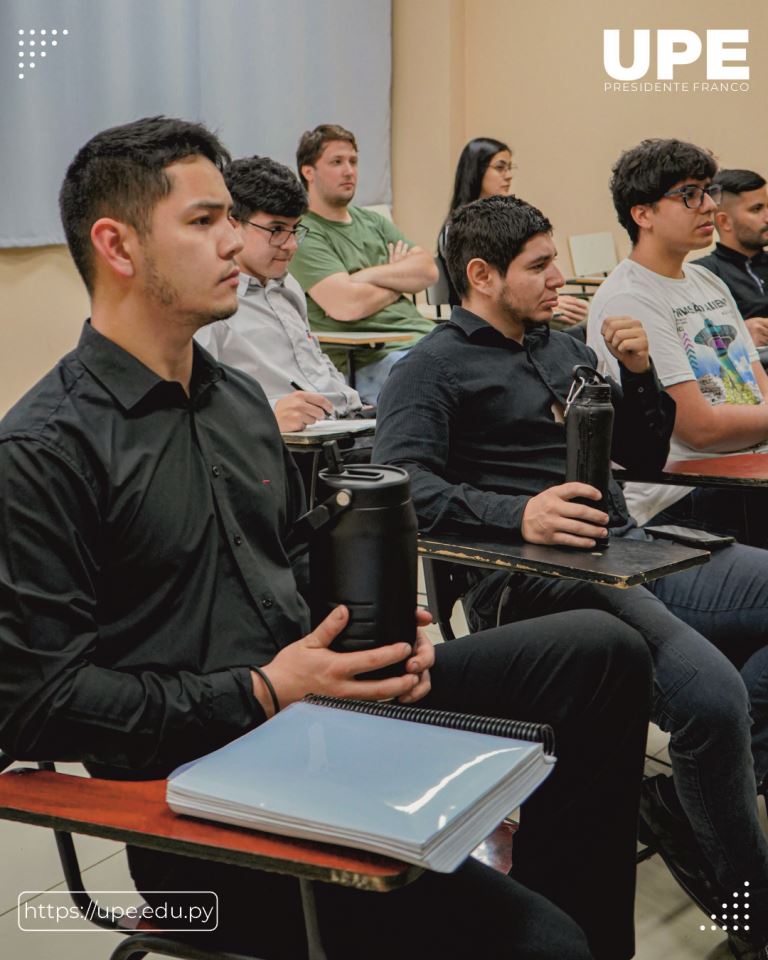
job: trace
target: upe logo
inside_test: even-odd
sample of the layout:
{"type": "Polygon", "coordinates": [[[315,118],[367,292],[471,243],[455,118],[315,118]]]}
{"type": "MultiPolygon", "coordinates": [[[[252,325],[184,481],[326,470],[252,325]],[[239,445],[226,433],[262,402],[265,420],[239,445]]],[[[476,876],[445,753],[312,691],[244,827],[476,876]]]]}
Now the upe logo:
{"type": "Polygon", "coordinates": [[[625,66],[621,60],[620,37],[621,31],[617,29],[603,30],[604,37],[603,50],[605,72],[616,81],[638,81],[649,73],[651,62],[651,33],[655,34],[656,52],[656,81],[674,80],[675,67],[692,64],[699,60],[706,47],[706,80],[749,81],[749,67],[746,63],[749,38],[749,29],[706,30],[705,43],[695,31],[680,29],[662,29],[654,31],[636,28],[633,32],[633,51],[631,65],[625,66]],[[744,61],[744,66],[733,65],[744,61]]]}

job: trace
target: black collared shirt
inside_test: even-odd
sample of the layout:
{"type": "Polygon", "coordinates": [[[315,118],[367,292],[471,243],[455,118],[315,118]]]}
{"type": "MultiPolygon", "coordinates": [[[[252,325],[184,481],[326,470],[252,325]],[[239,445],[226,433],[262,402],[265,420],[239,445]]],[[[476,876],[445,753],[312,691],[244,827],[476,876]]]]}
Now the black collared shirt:
{"type": "Polygon", "coordinates": [[[709,269],[723,280],[731,292],[742,315],[746,319],[753,317],[768,317],[768,255],[763,250],[749,257],[718,242],[714,251],[709,255],[694,262],[709,269]]]}
{"type": "MultiPolygon", "coordinates": [[[[559,414],[565,405],[575,364],[597,365],[595,353],[576,338],[536,323],[526,334],[522,345],[506,337],[477,316],[458,306],[450,318],[417,344],[393,368],[379,398],[374,461],[399,465],[410,473],[415,506],[422,532],[520,533],[523,511],[530,497],[565,480],[566,449],[565,430],[559,414]]],[[[622,368],[622,387],[612,383],[615,417],[612,455],[615,461],[630,467],[660,468],[666,460],[674,418],[674,403],[662,390],[653,370],[637,376],[622,368]]],[[[620,533],[632,526],[619,485],[613,481],[607,498],[612,532],[620,533]]]]}
{"type": "Polygon", "coordinates": [[[196,345],[189,398],[179,383],[165,381],[86,323],[79,344],[8,413],[0,427],[0,744],[17,757],[76,758],[118,776],[161,776],[178,763],[219,746],[265,719],[254,696],[248,666],[266,663],[282,647],[307,632],[308,615],[281,540],[302,505],[302,488],[261,387],[247,375],[218,365],[196,345]]]}

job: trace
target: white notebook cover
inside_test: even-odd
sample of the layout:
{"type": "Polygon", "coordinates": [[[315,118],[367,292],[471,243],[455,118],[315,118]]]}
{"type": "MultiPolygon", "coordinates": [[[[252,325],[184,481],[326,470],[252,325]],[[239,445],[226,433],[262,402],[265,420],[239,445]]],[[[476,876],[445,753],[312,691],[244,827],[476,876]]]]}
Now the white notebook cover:
{"type": "MultiPolygon", "coordinates": [[[[356,713],[301,702],[290,705],[276,717],[223,748],[175,771],[168,780],[168,803],[175,811],[283,833],[374,849],[417,862],[435,840],[468,822],[482,832],[483,801],[490,799],[492,808],[501,810],[489,831],[547,776],[552,767],[540,744],[356,713]]],[[[457,858],[459,863],[486,834],[482,834],[457,858]]]]}

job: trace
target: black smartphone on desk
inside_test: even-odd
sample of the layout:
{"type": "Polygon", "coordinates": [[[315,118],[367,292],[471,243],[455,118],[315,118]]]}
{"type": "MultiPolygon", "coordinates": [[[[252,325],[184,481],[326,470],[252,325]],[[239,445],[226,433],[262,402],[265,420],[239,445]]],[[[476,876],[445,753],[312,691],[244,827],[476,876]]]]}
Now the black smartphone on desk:
{"type": "Polygon", "coordinates": [[[642,529],[658,538],[671,540],[687,546],[713,550],[735,543],[735,537],[728,535],[719,535],[695,528],[673,525],[661,525],[659,526],[646,526],[642,529]]]}

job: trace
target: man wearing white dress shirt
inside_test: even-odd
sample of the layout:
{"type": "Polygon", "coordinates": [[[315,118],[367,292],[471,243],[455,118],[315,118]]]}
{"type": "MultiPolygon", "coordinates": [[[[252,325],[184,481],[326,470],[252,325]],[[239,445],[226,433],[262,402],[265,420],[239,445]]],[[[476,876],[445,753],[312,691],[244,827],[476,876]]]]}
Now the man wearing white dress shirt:
{"type": "Polygon", "coordinates": [[[238,293],[239,308],[234,316],[200,329],[195,339],[217,359],[250,374],[260,382],[273,408],[282,432],[294,432],[330,414],[347,417],[363,408],[358,393],[347,385],[343,376],[321,350],[308,325],[305,295],[297,281],[286,270],[307,229],[300,222],[308,204],[306,192],[290,169],[266,157],[251,157],[233,161],[225,172],[225,181],[234,201],[232,215],[244,246],[235,259],[241,271],[238,293]]]}

